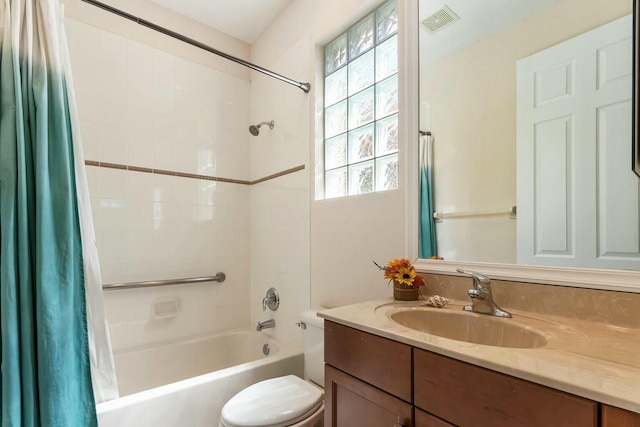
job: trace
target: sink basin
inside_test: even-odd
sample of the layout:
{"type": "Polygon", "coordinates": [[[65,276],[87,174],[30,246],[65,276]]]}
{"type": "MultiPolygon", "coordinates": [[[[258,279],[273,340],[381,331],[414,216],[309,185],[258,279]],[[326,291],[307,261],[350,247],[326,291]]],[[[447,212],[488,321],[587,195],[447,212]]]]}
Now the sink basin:
{"type": "Polygon", "coordinates": [[[460,311],[421,309],[414,309],[391,313],[390,318],[395,322],[408,328],[445,338],[471,343],[492,346],[516,348],[536,348],[545,346],[547,342],[546,338],[539,332],[521,324],[515,323],[513,319],[506,319],[460,311]]]}

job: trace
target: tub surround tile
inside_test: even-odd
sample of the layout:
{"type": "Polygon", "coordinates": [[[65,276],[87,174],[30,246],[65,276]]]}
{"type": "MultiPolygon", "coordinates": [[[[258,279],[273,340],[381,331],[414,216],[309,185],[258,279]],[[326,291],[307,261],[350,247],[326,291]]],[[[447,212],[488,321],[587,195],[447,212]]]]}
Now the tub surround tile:
{"type": "MultiPolygon", "coordinates": [[[[149,173],[135,173],[138,172],[145,172],[143,171],[135,171],[130,169],[133,173],[126,174],[127,181],[126,185],[128,192],[129,199],[141,202],[154,202],[154,176],[149,173]]],[[[95,168],[89,168],[89,170],[95,170],[95,168]]]]}
{"type": "Polygon", "coordinates": [[[217,330],[221,332],[223,331],[244,328],[248,327],[247,326],[245,319],[249,317],[249,312],[250,310],[245,301],[231,305],[218,308],[216,314],[214,322],[217,330]]]}
{"type": "Polygon", "coordinates": [[[220,316],[218,312],[228,306],[211,306],[215,302],[218,290],[223,284],[215,282],[208,282],[182,286],[170,286],[157,288],[133,289],[105,292],[105,299],[108,316],[111,320],[110,327],[114,351],[121,351],[125,349],[190,337],[201,336],[224,331],[224,326],[231,324],[236,328],[241,327],[246,320],[246,316],[241,316],[236,307],[232,307],[237,311],[224,311],[228,317],[224,325],[218,322],[220,316]],[[165,319],[155,318],[153,310],[156,300],[173,298],[178,299],[179,311],[177,316],[165,319]]]}
{"type": "MultiPolygon", "coordinates": [[[[118,350],[230,328],[247,327],[255,307],[261,311],[260,298],[253,301],[252,276],[258,285],[264,285],[262,272],[253,276],[246,263],[252,254],[253,211],[259,218],[261,237],[269,240],[262,253],[276,264],[259,263],[269,270],[270,286],[281,284],[285,293],[292,295],[280,313],[281,337],[285,338],[295,329],[298,313],[309,306],[309,227],[297,218],[308,217],[308,171],[304,171],[308,148],[296,136],[308,128],[308,95],[287,92],[283,100],[281,82],[265,80],[249,82],[249,72],[236,72],[226,65],[212,69],[208,55],[195,55],[202,60],[190,60],[194,55],[174,55],[159,47],[166,45],[162,35],[149,35],[133,40],[109,23],[91,24],[67,18],[68,37],[89,179],[103,282],[108,283],[199,276],[224,271],[228,280],[209,289],[190,285],[178,289],[109,291],[105,296],[114,348],[118,350]],[[180,297],[181,313],[174,319],[150,319],[151,298],[176,293],[180,297]],[[276,114],[276,129],[254,138],[246,128],[255,121],[253,115],[276,114]],[[277,99],[278,109],[270,100],[261,113],[254,110],[255,90],[277,95],[262,99],[277,99]],[[249,208],[256,193],[263,195],[265,207],[276,206],[264,215],[249,208]],[[290,268],[286,256],[296,256],[294,269],[290,268]]],[[[308,61],[299,61],[295,52],[290,65],[303,66],[302,75],[307,75],[308,61]]],[[[296,43],[301,52],[307,52],[308,39],[296,43]]]]}
{"type": "MultiPolygon", "coordinates": [[[[249,300],[250,276],[238,267],[249,258],[248,244],[239,244],[228,250],[220,244],[218,233],[232,233],[234,238],[248,242],[250,193],[249,166],[251,136],[248,131],[251,87],[249,73],[217,60],[207,53],[186,52],[183,45],[167,46],[166,37],[143,28],[133,33],[121,26],[121,20],[100,20],[73,7],[76,19],[65,19],[74,78],[74,86],[84,147],[103,283],[126,282],[212,275],[222,270],[228,275],[225,285],[234,292],[234,299],[249,300]],[[210,204],[212,211],[200,217],[199,183],[207,183],[216,187],[216,194],[229,193],[233,208],[210,204]],[[244,214],[234,216],[233,210],[244,214]]],[[[218,331],[218,310],[229,306],[230,302],[218,299],[215,285],[208,286],[187,285],[165,289],[123,290],[106,293],[105,300],[114,348],[120,349],[218,331]],[[152,297],[174,294],[180,296],[181,312],[176,318],[157,321],[150,317],[152,297]]],[[[247,327],[250,317],[248,311],[235,308],[226,312],[226,325],[247,327]]],[[[217,40],[221,36],[225,45],[248,54],[248,47],[228,43],[227,36],[212,34],[202,26],[202,34],[217,40]]],[[[168,20],[182,19],[177,15],[168,15],[168,20]]]]}
{"type": "Polygon", "coordinates": [[[109,73],[109,85],[102,86],[98,93],[101,100],[100,109],[100,121],[104,126],[103,131],[108,133],[105,137],[116,136],[116,139],[108,138],[113,141],[111,144],[103,144],[101,147],[101,154],[102,158],[109,157],[115,162],[123,161],[126,156],[125,131],[122,126],[127,120],[127,109],[123,107],[123,100],[127,100],[127,74],[120,72],[109,73]]]}

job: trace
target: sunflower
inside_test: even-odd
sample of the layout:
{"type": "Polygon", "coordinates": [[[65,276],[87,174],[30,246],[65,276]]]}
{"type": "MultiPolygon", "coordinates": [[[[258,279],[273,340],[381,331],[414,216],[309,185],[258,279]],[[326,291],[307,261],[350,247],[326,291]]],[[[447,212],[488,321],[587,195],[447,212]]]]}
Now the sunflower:
{"type": "Polygon", "coordinates": [[[414,281],[416,276],[416,271],[412,268],[402,266],[398,271],[393,278],[397,283],[411,287],[414,281]]]}
{"type": "Polygon", "coordinates": [[[395,259],[388,262],[386,266],[382,266],[374,261],[373,262],[379,269],[384,271],[384,278],[389,280],[389,286],[392,282],[396,282],[400,285],[415,289],[425,285],[424,279],[420,276],[418,276],[414,267],[409,260],[405,258],[395,259]]]}

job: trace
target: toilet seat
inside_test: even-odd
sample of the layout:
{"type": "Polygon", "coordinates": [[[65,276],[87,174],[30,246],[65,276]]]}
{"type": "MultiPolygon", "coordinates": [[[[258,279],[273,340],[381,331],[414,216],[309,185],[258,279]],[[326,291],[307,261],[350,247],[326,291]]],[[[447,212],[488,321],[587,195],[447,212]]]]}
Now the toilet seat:
{"type": "Polygon", "coordinates": [[[259,382],[241,391],[224,405],[221,415],[221,425],[225,427],[287,427],[297,423],[312,415],[320,409],[323,403],[323,391],[318,387],[296,376],[290,375],[259,382]]]}

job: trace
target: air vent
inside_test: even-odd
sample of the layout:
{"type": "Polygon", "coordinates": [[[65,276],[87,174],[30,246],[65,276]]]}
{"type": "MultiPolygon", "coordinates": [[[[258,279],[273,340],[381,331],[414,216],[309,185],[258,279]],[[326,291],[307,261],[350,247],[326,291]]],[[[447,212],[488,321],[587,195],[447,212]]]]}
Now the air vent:
{"type": "Polygon", "coordinates": [[[460,17],[447,6],[443,5],[444,6],[421,22],[429,34],[433,34],[447,26],[461,19],[460,17]]]}

